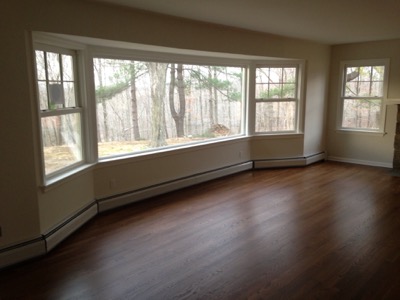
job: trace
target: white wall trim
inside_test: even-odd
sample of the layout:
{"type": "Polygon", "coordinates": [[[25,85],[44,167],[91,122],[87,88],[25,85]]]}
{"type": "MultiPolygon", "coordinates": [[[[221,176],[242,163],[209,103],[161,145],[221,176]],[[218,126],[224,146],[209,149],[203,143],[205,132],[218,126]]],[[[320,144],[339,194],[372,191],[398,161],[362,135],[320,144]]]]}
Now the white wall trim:
{"type": "Polygon", "coordinates": [[[254,161],[254,169],[270,168],[287,167],[306,166],[319,161],[323,160],[327,157],[326,156],[324,152],[323,152],[312,155],[310,155],[306,157],[296,157],[292,158],[276,159],[260,160],[254,161]]]}
{"type": "Polygon", "coordinates": [[[0,250],[0,270],[3,268],[25,261],[46,254],[46,246],[43,237],[38,237],[38,238],[22,243],[0,250]]]}
{"type": "Polygon", "coordinates": [[[349,158],[333,156],[329,156],[328,155],[327,160],[332,161],[342,162],[356,164],[371,166],[377,167],[392,168],[393,166],[393,164],[392,163],[388,163],[373,161],[362,160],[349,158]]]}
{"type": "Polygon", "coordinates": [[[97,200],[98,202],[99,212],[103,212],[112,209],[129,204],[152,197],[176,190],[218,178],[237,173],[243,171],[253,169],[253,161],[243,163],[215,170],[183,178],[138,190],[97,200]]]}
{"type": "Polygon", "coordinates": [[[65,221],[46,234],[34,239],[5,248],[0,250],[0,270],[9,266],[31,259],[44,255],[50,251],[61,242],[83,225],[98,214],[97,204],[94,200],[93,202],[76,213],[70,218],[65,221]]]}

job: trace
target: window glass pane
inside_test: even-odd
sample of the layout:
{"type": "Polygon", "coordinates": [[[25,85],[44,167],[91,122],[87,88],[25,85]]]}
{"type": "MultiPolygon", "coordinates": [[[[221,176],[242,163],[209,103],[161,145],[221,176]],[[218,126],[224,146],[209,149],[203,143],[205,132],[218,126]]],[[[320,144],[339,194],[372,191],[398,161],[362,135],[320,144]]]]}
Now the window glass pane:
{"type": "Polygon", "coordinates": [[[36,58],[36,63],[37,79],[40,80],[46,80],[45,66],[44,53],[45,52],[37,50],[36,52],[35,50],[36,58]]]}
{"type": "Polygon", "coordinates": [[[372,67],[370,66],[362,66],[364,67],[360,67],[359,70],[360,74],[359,75],[359,80],[361,81],[365,81],[367,82],[371,81],[372,77],[371,78],[372,72],[372,67]]]}
{"type": "Polygon", "coordinates": [[[383,86],[384,66],[364,66],[358,67],[346,68],[346,87],[344,95],[346,97],[383,97],[383,86]]]}
{"type": "Polygon", "coordinates": [[[51,109],[53,110],[68,107],[77,107],[76,96],[76,90],[74,78],[74,71],[73,56],[41,51],[36,51],[36,58],[38,77],[41,80],[38,80],[40,104],[41,111],[51,109]],[[46,78],[46,65],[47,69],[48,78],[46,78]],[[60,63],[62,64],[62,68],[60,67],[60,63]],[[45,63],[45,57],[47,63],[45,63]]]}
{"type": "Polygon", "coordinates": [[[51,109],[55,109],[62,108],[65,106],[65,98],[63,86],[61,82],[53,82],[48,85],[50,103],[49,104],[51,109]]]}
{"type": "Polygon", "coordinates": [[[41,118],[43,148],[45,168],[46,175],[48,175],[78,162],[82,161],[82,145],[81,134],[80,113],[75,113],[71,114],[57,116],[45,117],[41,118]]]}
{"type": "Polygon", "coordinates": [[[55,53],[52,53],[48,52],[47,55],[47,63],[48,79],[51,81],[61,81],[61,72],[60,67],[59,54],[55,53]]]}
{"type": "Polygon", "coordinates": [[[373,81],[384,81],[384,66],[374,66],[373,69],[373,81]]]}
{"type": "Polygon", "coordinates": [[[370,97],[371,95],[371,82],[367,81],[369,82],[359,82],[358,94],[356,95],[359,97],[370,97]]]}
{"type": "Polygon", "coordinates": [[[40,82],[42,81],[38,82],[38,90],[39,96],[40,110],[47,110],[49,109],[48,104],[47,87],[47,86],[46,82],[40,82]]]}
{"type": "Polygon", "coordinates": [[[359,67],[347,67],[346,70],[346,82],[355,81],[359,81],[359,77],[360,73],[359,67]]]}
{"type": "Polygon", "coordinates": [[[373,82],[371,88],[371,97],[382,97],[383,95],[383,82],[373,82]]]}
{"type": "Polygon", "coordinates": [[[297,68],[293,67],[270,67],[264,67],[260,68],[256,68],[256,99],[270,99],[264,102],[260,101],[256,103],[256,109],[255,132],[276,132],[295,131],[297,127],[296,121],[297,105],[297,68]],[[261,82],[263,79],[263,91],[258,86],[261,82]],[[296,100],[294,101],[287,101],[288,98],[296,100]]]}
{"type": "Polygon", "coordinates": [[[296,129],[296,103],[293,101],[279,101],[275,102],[256,102],[256,132],[269,132],[288,131],[292,131],[296,129]]]}
{"type": "Polygon", "coordinates": [[[381,99],[371,100],[366,99],[361,100],[357,99],[346,99],[344,101],[343,114],[342,127],[347,128],[363,129],[367,129],[374,130],[379,129],[380,119],[381,99]]]}
{"type": "Polygon", "coordinates": [[[73,60],[72,56],[68,55],[62,55],[63,79],[65,81],[74,81],[73,64],[73,60]]]}
{"type": "Polygon", "coordinates": [[[256,98],[259,99],[268,99],[269,97],[269,84],[256,84],[256,98]]]}
{"type": "Polygon", "coordinates": [[[283,81],[283,72],[282,68],[269,68],[269,78],[268,78],[270,82],[277,83],[282,83],[283,81]]]}
{"type": "Polygon", "coordinates": [[[351,82],[346,82],[345,95],[347,97],[355,97],[357,96],[359,92],[358,93],[359,87],[359,83],[358,81],[354,82],[355,81],[349,81],[351,82]]]}
{"type": "Polygon", "coordinates": [[[75,90],[74,83],[72,82],[64,82],[63,86],[64,90],[65,100],[65,107],[76,107],[75,90]]]}
{"type": "Polygon", "coordinates": [[[268,98],[282,98],[282,84],[271,84],[270,83],[269,88],[268,98]]]}
{"type": "Polygon", "coordinates": [[[268,99],[291,98],[295,98],[296,92],[296,84],[297,68],[269,68],[266,67],[262,68],[256,68],[256,99],[268,99]]]}
{"type": "Polygon", "coordinates": [[[283,82],[289,83],[293,83],[296,82],[297,71],[296,68],[284,68],[283,71],[283,82]]]}
{"type": "Polygon", "coordinates": [[[161,63],[98,58],[94,60],[98,131],[98,142],[99,157],[125,154],[202,141],[235,135],[242,134],[242,119],[244,106],[242,102],[242,83],[243,69],[238,67],[206,66],[183,64],[161,63]]]}
{"type": "Polygon", "coordinates": [[[295,98],[296,96],[296,85],[294,84],[283,84],[282,91],[282,98],[295,98]]]}

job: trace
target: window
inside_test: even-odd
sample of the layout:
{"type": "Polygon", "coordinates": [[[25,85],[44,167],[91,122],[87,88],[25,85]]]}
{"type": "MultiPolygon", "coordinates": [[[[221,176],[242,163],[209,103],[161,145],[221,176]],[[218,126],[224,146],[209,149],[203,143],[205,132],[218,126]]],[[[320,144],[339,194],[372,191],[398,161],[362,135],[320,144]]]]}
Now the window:
{"type": "Polygon", "coordinates": [[[42,33],[33,33],[34,61],[41,148],[44,184],[48,185],[75,173],[100,160],[116,159],[120,156],[141,154],[182,147],[191,147],[204,143],[221,141],[245,136],[248,131],[259,133],[297,133],[299,129],[301,72],[303,63],[298,61],[281,61],[259,60],[255,62],[253,57],[174,49],[152,46],[120,43],[42,33]],[[248,103],[247,98],[255,96],[255,102],[248,103]],[[249,130],[249,123],[256,125],[249,130]]]}
{"type": "Polygon", "coordinates": [[[342,74],[341,101],[340,105],[341,111],[340,120],[340,128],[345,129],[350,129],[362,131],[383,131],[384,112],[383,108],[383,104],[385,96],[385,75],[387,67],[385,61],[380,61],[376,62],[358,63],[351,62],[342,64],[343,69],[342,74]]]}
{"type": "Polygon", "coordinates": [[[80,164],[83,162],[82,136],[82,109],[77,88],[76,63],[76,53],[73,51],[55,48],[42,47],[38,46],[35,50],[36,69],[36,73],[41,132],[42,152],[44,164],[45,176],[49,178],[80,164]]]}
{"type": "Polygon", "coordinates": [[[256,67],[255,97],[256,106],[255,125],[255,132],[258,133],[294,132],[298,131],[298,114],[299,104],[298,81],[298,74],[299,70],[298,66],[272,67],[269,66],[265,67],[256,67]]]}
{"type": "Polygon", "coordinates": [[[100,158],[111,156],[147,151],[222,138],[230,137],[244,134],[243,129],[244,125],[243,84],[244,68],[232,66],[202,65],[177,63],[101,58],[94,58],[94,71],[96,95],[97,121],[98,151],[100,158]]]}

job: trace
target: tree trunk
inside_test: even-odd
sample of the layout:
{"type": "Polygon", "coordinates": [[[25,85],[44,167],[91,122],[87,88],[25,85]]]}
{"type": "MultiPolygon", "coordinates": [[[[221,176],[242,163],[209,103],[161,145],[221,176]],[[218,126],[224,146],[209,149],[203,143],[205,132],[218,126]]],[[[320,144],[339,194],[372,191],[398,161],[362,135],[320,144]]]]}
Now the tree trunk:
{"type": "Polygon", "coordinates": [[[185,86],[183,76],[183,66],[182,64],[178,64],[177,69],[177,86],[179,98],[179,111],[177,115],[177,120],[175,120],[177,129],[177,133],[178,137],[183,137],[184,135],[184,122],[186,110],[185,88],[185,86]]]}
{"type": "Polygon", "coordinates": [[[169,103],[171,115],[174,120],[176,128],[177,137],[184,137],[184,123],[186,108],[185,91],[185,87],[183,77],[183,64],[178,64],[175,70],[175,64],[171,64],[170,76],[171,78],[169,92],[169,103]],[[175,86],[178,90],[179,104],[179,111],[176,110],[174,98],[175,92],[175,86]]]}
{"type": "Polygon", "coordinates": [[[153,62],[149,63],[145,63],[149,71],[151,86],[151,94],[152,106],[151,111],[152,117],[151,115],[152,122],[150,146],[153,147],[161,147],[166,145],[166,129],[163,122],[164,106],[165,89],[166,77],[167,64],[163,63],[156,63],[153,62]]]}
{"type": "Polygon", "coordinates": [[[137,141],[141,140],[141,139],[138,120],[137,97],[136,92],[136,72],[134,62],[132,64],[131,76],[130,81],[131,87],[130,91],[131,97],[131,113],[133,132],[134,140],[137,141]]]}
{"type": "MultiPolygon", "coordinates": [[[[214,94],[213,98],[214,102],[214,118],[215,124],[217,124],[219,123],[218,116],[218,93],[217,88],[214,84],[213,86],[213,90],[214,94]]],[[[217,82],[217,71],[216,67],[213,67],[213,82],[217,82]]]]}
{"type": "Polygon", "coordinates": [[[209,114],[211,128],[215,123],[214,114],[214,106],[213,93],[212,82],[212,78],[211,67],[209,67],[208,70],[208,82],[209,100],[209,114]]]}

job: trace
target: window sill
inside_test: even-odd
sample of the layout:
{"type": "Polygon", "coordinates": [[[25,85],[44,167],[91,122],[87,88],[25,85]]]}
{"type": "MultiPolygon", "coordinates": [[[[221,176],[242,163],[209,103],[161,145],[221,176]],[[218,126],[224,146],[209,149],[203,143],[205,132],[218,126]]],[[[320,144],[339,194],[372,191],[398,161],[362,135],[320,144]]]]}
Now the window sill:
{"type": "Polygon", "coordinates": [[[304,133],[257,133],[250,137],[253,139],[285,139],[302,138],[304,137],[304,133]]]}
{"type": "Polygon", "coordinates": [[[80,166],[62,174],[54,177],[45,181],[43,185],[39,186],[44,193],[49,191],[55,188],[82,175],[92,170],[93,166],[95,166],[95,164],[85,164],[80,166]]]}
{"type": "Polygon", "coordinates": [[[378,136],[384,136],[388,133],[380,131],[367,131],[363,130],[347,129],[336,129],[336,132],[340,134],[350,134],[361,135],[378,136]]]}
{"type": "Polygon", "coordinates": [[[124,164],[128,161],[152,159],[161,157],[165,156],[178,155],[187,152],[197,151],[203,149],[213,147],[219,147],[222,145],[226,145],[230,143],[237,143],[249,139],[249,136],[243,135],[234,136],[221,138],[212,139],[205,141],[189,143],[178,146],[174,146],[157,149],[146,151],[134,153],[123,154],[109,157],[99,158],[98,165],[97,167],[108,167],[109,165],[124,164]]]}

